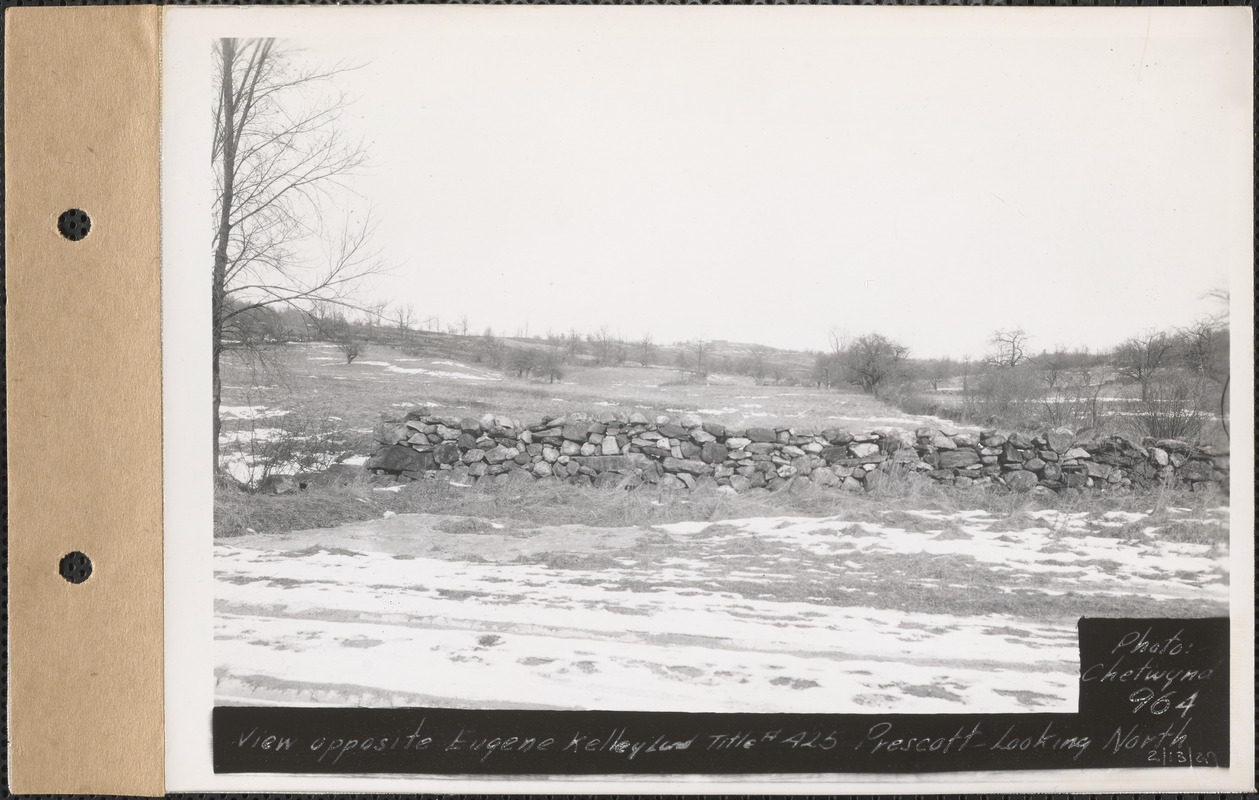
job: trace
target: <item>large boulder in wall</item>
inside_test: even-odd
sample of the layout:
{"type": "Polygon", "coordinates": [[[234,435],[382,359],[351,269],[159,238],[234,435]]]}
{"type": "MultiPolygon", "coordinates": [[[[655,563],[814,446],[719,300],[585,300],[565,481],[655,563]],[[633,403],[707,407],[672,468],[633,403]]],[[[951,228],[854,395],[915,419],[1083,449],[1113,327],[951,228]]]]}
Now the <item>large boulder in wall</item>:
{"type": "Polygon", "coordinates": [[[762,443],[773,443],[777,442],[777,434],[773,429],[762,427],[754,427],[746,430],[745,437],[753,442],[762,443]]]}
{"type": "Polygon", "coordinates": [[[703,461],[710,464],[719,464],[725,461],[728,455],[728,451],[726,447],[716,442],[710,442],[703,445],[700,455],[703,461]]]}
{"type": "Polygon", "coordinates": [[[663,466],[666,471],[670,473],[688,473],[695,476],[708,475],[712,473],[712,467],[704,462],[690,459],[677,459],[672,457],[664,459],[663,466]]]}
{"type": "Polygon", "coordinates": [[[462,457],[462,453],[458,445],[454,442],[443,442],[435,447],[432,452],[433,457],[439,464],[452,465],[459,463],[462,457]]]}
{"type": "Polygon", "coordinates": [[[1043,437],[1049,449],[1060,454],[1065,453],[1070,450],[1074,442],[1074,437],[1070,430],[1063,428],[1055,428],[1044,432],[1043,437]]]}
{"type": "Polygon", "coordinates": [[[1035,473],[1025,470],[1014,470],[1006,473],[1003,477],[1008,487],[1015,491],[1022,492],[1028,491],[1038,484],[1038,479],[1035,473]]]}
{"type": "Polygon", "coordinates": [[[398,445],[394,445],[381,449],[364,464],[364,470],[383,470],[392,472],[413,471],[420,472],[438,469],[436,460],[431,452],[419,452],[409,447],[398,445]]]}

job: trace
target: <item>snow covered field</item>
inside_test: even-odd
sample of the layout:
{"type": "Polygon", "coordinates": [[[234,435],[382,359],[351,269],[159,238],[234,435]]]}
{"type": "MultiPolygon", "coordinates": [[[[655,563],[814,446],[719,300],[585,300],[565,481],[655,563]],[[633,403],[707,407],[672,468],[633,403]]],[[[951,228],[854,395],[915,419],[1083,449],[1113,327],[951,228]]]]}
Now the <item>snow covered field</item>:
{"type": "MultiPolygon", "coordinates": [[[[670,524],[647,529],[538,526],[415,513],[323,530],[220,540],[215,547],[217,695],[220,703],[859,713],[1074,711],[1078,670],[1075,624],[1083,609],[1099,615],[1118,607],[1130,616],[1226,614],[1226,548],[1173,541],[1138,513],[1038,512],[1018,525],[983,512],[898,512],[879,524],[834,518],[784,517],[670,524]]],[[[1183,523],[1227,527],[1226,508],[1183,523]]]]}

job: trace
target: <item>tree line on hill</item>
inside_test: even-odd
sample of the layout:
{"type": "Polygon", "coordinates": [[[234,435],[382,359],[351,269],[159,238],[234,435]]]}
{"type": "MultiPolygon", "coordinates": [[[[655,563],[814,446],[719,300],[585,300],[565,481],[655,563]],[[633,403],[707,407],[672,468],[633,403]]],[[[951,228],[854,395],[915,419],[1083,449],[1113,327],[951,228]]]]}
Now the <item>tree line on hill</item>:
{"type": "Polygon", "coordinates": [[[1158,437],[1195,436],[1209,419],[1223,415],[1220,402],[1228,377],[1229,329],[1226,316],[1204,318],[1185,328],[1145,330],[1107,351],[1059,346],[1036,351],[1030,334],[1021,329],[1000,329],[990,335],[987,351],[979,358],[913,358],[908,347],[876,331],[849,338],[832,331],[829,351],[812,353],[702,340],[659,345],[649,333],[631,341],[603,326],[585,335],[574,328],[562,333],[499,335],[489,326],[479,334],[467,334],[467,316],[451,330],[425,330],[410,306],[371,304],[356,312],[338,304],[314,303],[308,308],[254,308],[233,317],[230,333],[238,347],[256,347],[287,341],[327,341],[335,344],[350,364],[366,342],[397,347],[409,355],[435,355],[434,340],[440,336],[442,355],[456,355],[520,378],[555,383],[572,367],[643,366],[678,370],[681,381],[702,379],[712,374],[745,376],[757,383],[850,390],[855,387],[912,413],[931,414],[967,422],[1029,428],[1040,426],[1104,429],[1119,416],[1133,417],[1128,427],[1158,437]]]}

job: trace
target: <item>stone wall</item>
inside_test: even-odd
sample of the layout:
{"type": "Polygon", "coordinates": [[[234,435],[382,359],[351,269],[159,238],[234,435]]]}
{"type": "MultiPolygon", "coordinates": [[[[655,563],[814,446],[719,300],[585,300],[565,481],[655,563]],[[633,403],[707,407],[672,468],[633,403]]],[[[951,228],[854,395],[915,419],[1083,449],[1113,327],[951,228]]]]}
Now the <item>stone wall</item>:
{"type": "Polygon", "coordinates": [[[802,489],[812,486],[857,491],[876,490],[884,481],[913,473],[939,483],[960,487],[985,486],[1037,492],[1128,487],[1183,486],[1196,490],[1227,489],[1228,454],[1173,440],[1146,440],[1139,444],[1123,437],[1081,441],[1062,428],[1031,436],[984,431],[976,434],[919,429],[913,436],[899,430],[857,434],[837,429],[818,430],[783,426],[734,429],[690,415],[649,419],[638,413],[567,414],[532,424],[495,415],[472,418],[439,417],[417,409],[400,421],[381,424],[375,434],[382,447],[363,466],[370,472],[404,480],[438,476],[465,482],[553,479],[629,489],[647,483],[669,488],[727,487],[727,491],[802,489]]]}

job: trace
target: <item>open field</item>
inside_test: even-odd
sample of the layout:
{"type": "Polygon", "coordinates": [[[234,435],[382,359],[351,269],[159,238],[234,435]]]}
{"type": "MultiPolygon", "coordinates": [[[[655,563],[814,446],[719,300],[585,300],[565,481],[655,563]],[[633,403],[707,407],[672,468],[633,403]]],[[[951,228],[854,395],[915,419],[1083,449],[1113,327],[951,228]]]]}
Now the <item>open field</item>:
{"type": "Polygon", "coordinates": [[[221,702],[592,709],[920,713],[1075,710],[1078,668],[1075,623],[1079,616],[1194,616],[1226,613],[1226,510],[1171,507],[1156,513],[1034,511],[1017,521],[987,512],[890,512],[877,523],[830,517],[785,516],[627,527],[539,524],[510,517],[408,514],[330,529],[222,540],[216,548],[218,668],[217,691],[221,702]],[[1211,543],[1176,542],[1175,528],[1187,524],[1216,532],[1211,543]]]}
{"type": "MultiPolygon", "coordinates": [[[[1097,492],[1042,496],[942,487],[908,477],[869,494],[810,489],[733,495],[713,490],[671,491],[648,486],[630,492],[545,481],[468,486],[438,478],[393,486],[364,477],[277,496],[221,484],[216,493],[216,695],[223,703],[844,712],[1069,711],[1076,701],[1076,622],[1080,616],[1199,616],[1227,614],[1229,534],[1226,497],[1178,492],[1097,492]]],[[[865,431],[925,427],[971,430],[939,419],[904,415],[867,396],[804,388],[760,386],[745,378],[714,375],[706,385],[680,384],[677,371],[643,367],[571,368],[561,384],[519,380],[455,356],[407,356],[392,348],[371,345],[349,366],[331,345],[295,344],[275,349],[280,370],[255,371],[233,358],[224,373],[223,452],[248,477],[248,448],[259,443],[331,441],[328,458],[356,462],[373,452],[373,426],[417,406],[461,417],[489,412],[530,420],[549,414],[609,409],[650,415],[692,413],[735,427],[778,423],[865,431]]]]}

